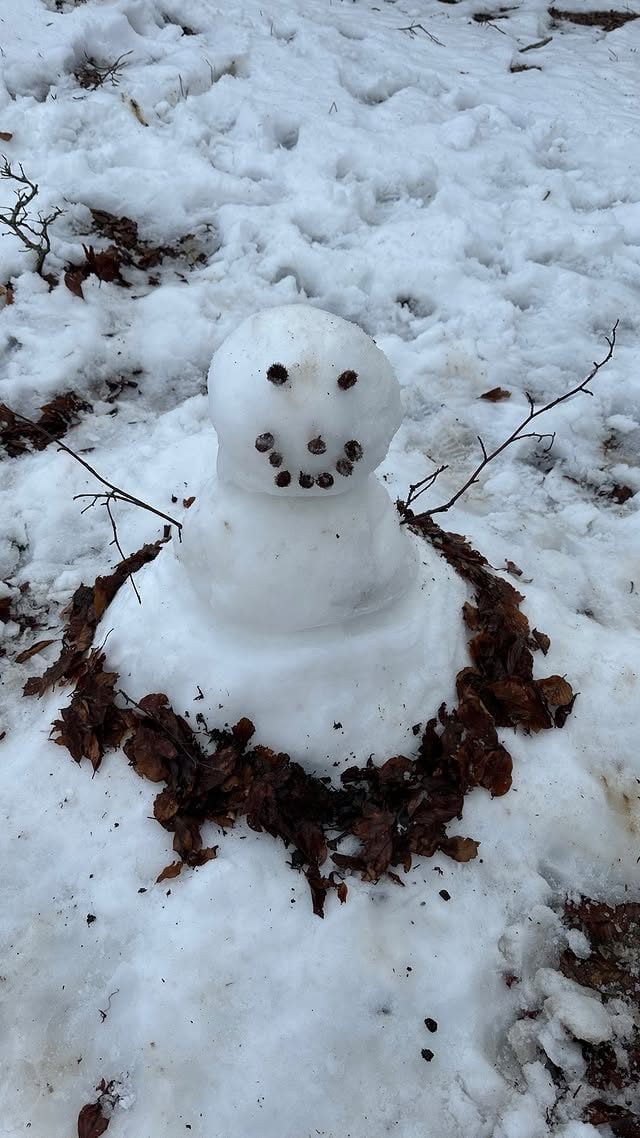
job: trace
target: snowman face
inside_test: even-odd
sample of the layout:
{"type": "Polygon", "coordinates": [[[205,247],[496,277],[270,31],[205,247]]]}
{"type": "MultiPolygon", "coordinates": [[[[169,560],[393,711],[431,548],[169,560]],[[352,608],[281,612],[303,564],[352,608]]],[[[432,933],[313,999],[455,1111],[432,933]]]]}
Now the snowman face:
{"type": "Polygon", "coordinates": [[[214,357],[209,375],[210,411],[219,439],[218,477],[249,490],[283,495],[312,496],[340,493],[363,481],[382,461],[402,417],[399,387],[388,360],[360,328],[338,317],[307,306],[297,305],[263,311],[243,323],[223,344],[214,357]]]}

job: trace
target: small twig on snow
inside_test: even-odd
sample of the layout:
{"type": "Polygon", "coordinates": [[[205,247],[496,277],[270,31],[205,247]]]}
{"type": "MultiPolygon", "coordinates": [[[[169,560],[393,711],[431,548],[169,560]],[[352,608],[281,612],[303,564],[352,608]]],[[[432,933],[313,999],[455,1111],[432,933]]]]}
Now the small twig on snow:
{"type": "Polygon", "coordinates": [[[525,428],[535,419],[581,392],[593,396],[587,386],[610,360],[614,351],[619,320],[616,320],[610,336],[605,337],[608,347],[608,351],[601,361],[593,363],[591,371],[580,383],[567,392],[536,409],[532,396],[527,391],[526,396],[529,406],[529,411],[526,417],[506,439],[490,453],[486,450],[483,440],[478,436],[482,454],[482,459],[467,480],[451,497],[447,502],[419,515],[413,515],[410,508],[414,501],[429,489],[444,470],[448,468],[445,464],[421,481],[410,486],[406,502],[399,502],[398,506],[404,523],[415,521],[417,517],[429,517],[435,514],[448,511],[479,479],[486,466],[511,445],[526,438],[551,439],[546,451],[549,451],[555,439],[555,432],[542,434],[534,431],[526,432],[525,428]]]}
{"type": "Polygon", "coordinates": [[[409,25],[397,28],[400,31],[408,34],[414,39],[417,35],[418,31],[422,31],[430,40],[440,46],[444,46],[444,44],[425,28],[423,24],[414,22],[409,25]]]}
{"type": "Polygon", "coordinates": [[[112,86],[117,86],[120,80],[125,60],[133,51],[128,51],[121,55],[112,62],[101,64],[85,53],[85,60],[83,64],[74,74],[80,86],[89,90],[96,90],[107,82],[110,82],[112,86]]]}
{"type": "Polygon", "coordinates": [[[524,47],[519,49],[520,53],[524,53],[532,50],[539,49],[547,45],[552,42],[553,36],[549,36],[541,40],[530,44],[529,44],[524,47]]]}

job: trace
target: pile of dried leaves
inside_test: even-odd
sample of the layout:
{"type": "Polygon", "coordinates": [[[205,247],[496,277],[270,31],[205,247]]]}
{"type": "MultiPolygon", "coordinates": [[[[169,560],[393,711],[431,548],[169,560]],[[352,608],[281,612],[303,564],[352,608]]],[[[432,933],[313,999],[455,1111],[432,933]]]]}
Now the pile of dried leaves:
{"type": "Polygon", "coordinates": [[[123,269],[132,268],[147,272],[160,264],[165,258],[186,259],[191,265],[206,262],[206,254],[193,248],[194,238],[192,234],[185,235],[172,245],[157,246],[139,237],[138,226],[135,221],[125,216],[120,217],[103,210],[90,209],[97,235],[109,242],[106,248],[97,251],[92,244],[83,245],[84,261],[77,265],[67,265],[64,277],[66,286],[78,297],[83,298],[82,284],[90,275],[94,275],[101,281],[115,283],[124,287],[128,283],[122,276],[123,269]]]}
{"type": "Polygon", "coordinates": [[[154,817],[172,836],[177,859],[160,874],[159,880],[179,874],[183,864],[198,866],[216,856],[216,847],[203,846],[202,824],[213,821],[224,831],[243,817],[252,829],[280,838],[292,852],[291,864],[306,874],[316,915],[322,916],[328,890],[335,890],[341,902],[346,899],[345,870],[356,871],[369,882],[387,874],[399,882],[395,868],[410,869],[413,858],[443,853],[461,862],[476,857],[478,843],[471,838],[447,835],[447,824],[462,817],[465,794],[479,785],[495,796],[507,793],[511,784],[512,757],[497,737],[497,727],[511,726],[531,731],[563,726],[575,700],[569,682],[558,676],[533,680],[533,651],[547,651],[549,639],[530,626],[518,607],[523,596],[491,571],[486,560],[459,535],[444,532],[431,519],[410,517],[405,517],[474,588],[476,605],[464,605],[464,619],[473,633],[470,645],[472,664],[457,675],[458,706],[448,711],[444,704],[426,725],[415,756],[392,756],[380,766],[351,767],[342,774],[340,788],[310,775],[287,755],[251,743],[255,727],[244,718],[231,730],[210,730],[200,715],[195,729],[172,709],[165,694],[149,694],[136,705],[117,689],[118,675],[104,671],[105,653],[90,649],[98,620],[117,590],[130,574],[158,554],[159,541],[118,565],[111,576],[98,578],[93,588],[81,586],[75,594],[59,660],[25,687],[25,695],[41,694],[59,680],[74,679],[76,686],[71,702],[54,724],[55,742],[66,747],[78,763],[86,755],[97,770],[106,750],[121,745],[138,775],[164,785],[154,803],[154,817]],[[346,838],[357,840],[357,852],[340,853],[340,846],[346,838]]]}
{"type": "Polygon", "coordinates": [[[27,453],[32,450],[43,450],[52,442],[62,438],[71,426],[78,422],[80,413],[90,412],[93,407],[72,391],[57,396],[40,408],[41,415],[34,423],[17,415],[4,404],[0,404],[0,445],[5,448],[9,456],[14,457],[27,453]]]}

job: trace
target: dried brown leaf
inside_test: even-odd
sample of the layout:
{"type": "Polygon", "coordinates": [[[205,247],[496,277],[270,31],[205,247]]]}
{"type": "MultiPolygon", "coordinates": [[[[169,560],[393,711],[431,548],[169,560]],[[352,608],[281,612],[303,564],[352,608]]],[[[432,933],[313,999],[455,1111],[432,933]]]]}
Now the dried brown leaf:
{"type": "Polygon", "coordinates": [[[496,387],[480,395],[480,398],[487,401],[494,402],[504,401],[511,398],[511,391],[500,387],[496,387]]]}
{"type": "Polygon", "coordinates": [[[536,647],[542,651],[543,655],[546,655],[550,646],[550,638],[545,634],[534,628],[531,633],[531,637],[534,642],[536,647]]]}
{"type": "Polygon", "coordinates": [[[565,707],[572,703],[574,697],[572,687],[563,677],[557,675],[553,675],[546,678],[536,681],[536,685],[546,701],[550,706],[559,707],[565,707]]]}
{"type": "Polygon", "coordinates": [[[476,858],[480,842],[474,840],[474,839],[457,836],[452,836],[440,842],[440,850],[447,856],[458,862],[467,862],[476,858]]]}
{"type": "Polygon", "coordinates": [[[103,1115],[100,1101],[97,1102],[85,1105],[81,1110],[78,1116],[77,1125],[78,1138],[100,1138],[105,1133],[109,1126],[110,1119],[103,1115]]]}
{"type": "Polygon", "coordinates": [[[65,269],[64,276],[64,283],[67,288],[80,299],[84,299],[82,284],[88,274],[85,270],[85,266],[69,266],[65,269]]]}
{"type": "Polygon", "coordinates": [[[174,878],[180,875],[184,863],[180,860],[178,860],[165,867],[156,879],[156,883],[160,883],[165,880],[174,878]]]}

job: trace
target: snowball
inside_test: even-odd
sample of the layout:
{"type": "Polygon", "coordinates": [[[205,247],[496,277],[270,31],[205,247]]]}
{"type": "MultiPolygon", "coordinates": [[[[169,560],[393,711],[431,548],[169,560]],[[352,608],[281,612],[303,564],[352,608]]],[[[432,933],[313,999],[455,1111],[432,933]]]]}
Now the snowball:
{"type": "Polygon", "coordinates": [[[397,514],[381,483],[372,475],[350,494],[302,501],[298,498],[256,494],[227,483],[210,482],[184,521],[183,540],[175,552],[188,571],[193,587],[219,617],[255,630],[293,631],[340,623],[378,610],[403,594],[415,578],[417,560],[414,546],[399,525],[397,514]]]}
{"type": "Polygon", "coordinates": [[[577,1039],[592,1043],[600,1043],[610,1040],[613,1034],[612,1029],[611,1018],[607,1010],[591,992],[551,969],[540,969],[536,976],[536,982],[543,993],[549,995],[544,1004],[545,1010],[550,1019],[556,1019],[577,1039]]]}
{"type": "Polygon", "coordinates": [[[306,305],[291,305],[262,311],[244,321],[223,343],[213,357],[209,375],[209,411],[219,439],[218,470],[219,479],[249,490],[281,496],[326,497],[355,488],[380,464],[402,419],[400,388],[388,359],[359,327],[334,315],[306,305]]]}

